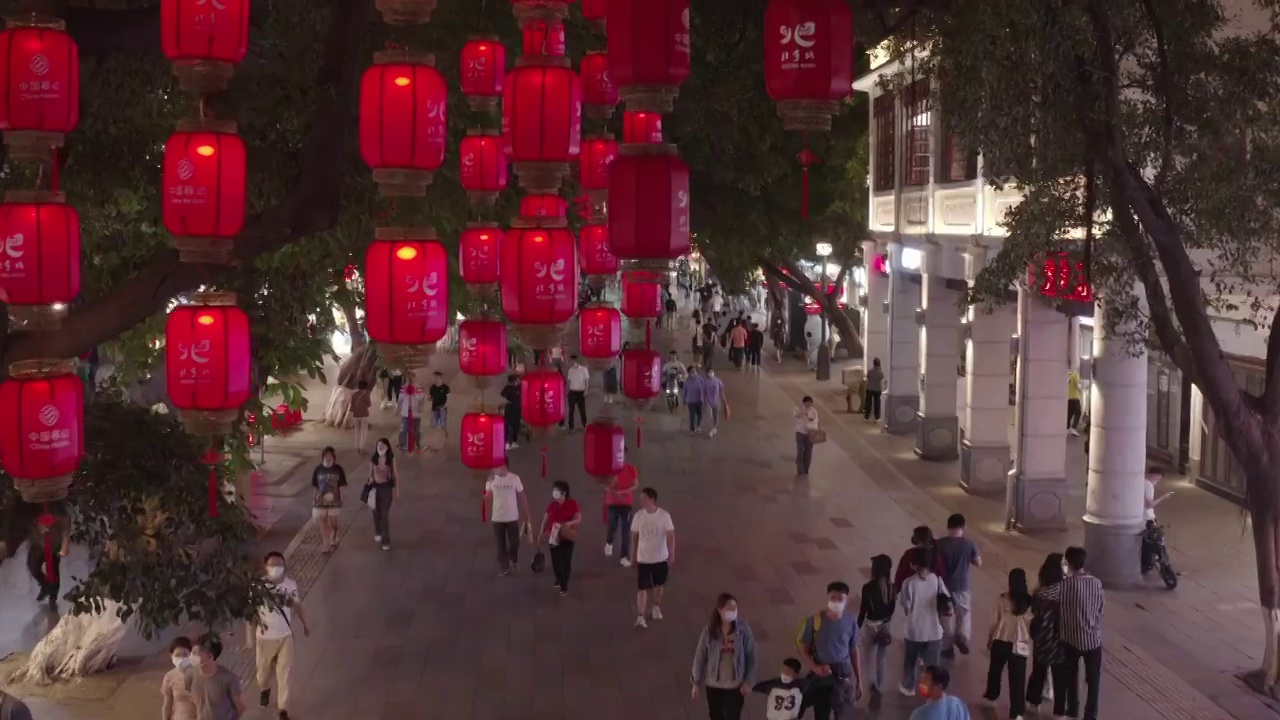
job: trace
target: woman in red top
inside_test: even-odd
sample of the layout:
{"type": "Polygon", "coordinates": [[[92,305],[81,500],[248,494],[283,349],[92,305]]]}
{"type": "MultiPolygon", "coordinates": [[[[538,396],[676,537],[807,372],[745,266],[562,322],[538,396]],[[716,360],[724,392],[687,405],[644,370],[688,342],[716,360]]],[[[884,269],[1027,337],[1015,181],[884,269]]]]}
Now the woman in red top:
{"type": "Polygon", "coordinates": [[[631,567],[630,552],[631,518],[634,502],[634,491],[638,484],[638,474],[636,468],[628,462],[606,490],[605,497],[607,532],[605,551],[605,556],[613,556],[614,538],[620,531],[620,564],[624,567],[631,567]]]}
{"type": "Polygon", "coordinates": [[[563,481],[555,481],[552,486],[552,500],[545,513],[539,535],[546,538],[549,545],[555,585],[562,595],[567,595],[571,569],[572,557],[578,530],[582,517],[578,504],[570,495],[569,484],[563,481]]]}
{"type": "Polygon", "coordinates": [[[931,528],[927,526],[919,526],[914,529],[911,540],[911,548],[905,551],[898,564],[894,582],[894,590],[895,594],[899,593],[905,580],[914,573],[911,563],[911,555],[915,548],[926,548],[929,557],[933,557],[934,573],[939,577],[943,577],[944,571],[944,565],[940,555],[936,552],[934,539],[931,528]]]}

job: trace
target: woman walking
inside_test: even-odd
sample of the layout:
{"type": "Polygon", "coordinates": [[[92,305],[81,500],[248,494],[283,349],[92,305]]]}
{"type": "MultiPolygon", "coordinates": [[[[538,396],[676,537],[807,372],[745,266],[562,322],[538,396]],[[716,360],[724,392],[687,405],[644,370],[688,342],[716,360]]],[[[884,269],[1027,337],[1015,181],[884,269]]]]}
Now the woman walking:
{"type": "Polygon", "coordinates": [[[375,542],[380,543],[384,552],[391,549],[391,540],[389,514],[393,500],[399,500],[398,469],[388,438],[379,438],[376,443],[374,454],[371,459],[369,478],[365,490],[366,502],[371,495],[374,501],[372,508],[375,528],[375,542]]]}
{"type": "Polygon", "coordinates": [[[934,560],[929,550],[919,546],[911,551],[909,561],[914,573],[906,579],[900,592],[898,604],[905,618],[904,639],[905,651],[900,693],[908,697],[915,696],[918,676],[917,661],[922,659],[926,667],[939,665],[943,628],[941,619],[951,614],[950,594],[939,576],[933,572],[934,560]]]}
{"type": "Polygon", "coordinates": [[[190,661],[192,643],[185,637],[177,637],[170,643],[170,654],[173,668],[163,676],[161,685],[162,697],[162,720],[197,720],[195,703],[188,689],[190,661]]]}
{"type": "Polygon", "coordinates": [[[322,546],[322,553],[327,554],[333,551],[338,543],[338,535],[342,502],[342,488],[348,484],[344,469],[336,461],[336,453],[333,447],[325,447],[322,452],[322,461],[313,471],[311,483],[315,491],[313,501],[313,516],[318,522],[321,534],[322,546]]]}
{"type": "Polygon", "coordinates": [[[872,704],[881,700],[887,654],[892,638],[889,625],[895,609],[896,597],[892,580],[892,561],[889,556],[881,554],[871,558],[871,579],[863,585],[858,620],[859,631],[858,651],[860,655],[860,664],[864,673],[870,673],[870,695],[872,704]]]}
{"type": "Polygon", "coordinates": [[[571,497],[568,482],[557,481],[552,484],[552,500],[546,509],[538,537],[545,537],[549,546],[555,584],[562,596],[568,593],[573,553],[582,517],[578,503],[571,497]]]}
{"type": "Polygon", "coordinates": [[[984,698],[990,702],[995,702],[1000,696],[1002,672],[1007,665],[1010,696],[1009,717],[1013,720],[1020,720],[1025,710],[1026,668],[1032,645],[1030,629],[1032,597],[1028,589],[1025,570],[1015,567],[1008,575],[1008,590],[997,598],[995,621],[990,630],[988,644],[990,661],[984,698]]]}
{"type": "Polygon", "coordinates": [[[928,552],[929,556],[936,559],[933,568],[933,572],[940,575],[942,570],[942,562],[935,549],[935,541],[931,528],[927,526],[917,526],[913,531],[911,539],[911,546],[903,554],[899,562],[894,579],[894,586],[895,592],[900,592],[903,584],[913,573],[911,559],[916,549],[923,548],[928,552]]]}
{"type": "Polygon", "coordinates": [[[1056,716],[1063,716],[1065,712],[1066,680],[1067,674],[1061,666],[1064,659],[1060,648],[1058,603],[1044,598],[1045,591],[1055,586],[1065,578],[1062,553],[1049,553],[1038,573],[1038,586],[1033,597],[1030,630],[1032,638],[1032,667],[1027,689],[1027,702],[1034,707],[1049,701],[1053,702],[1056,716]],[[1046,694],[1046,681],[1051,678],[1051,683],[1046,694]]]}
{"type": "Polygon", "coordinates": [[[708,623],[702,630],[695,650],[691,674],[691,696],[696,699],[701,687],[705,686],[705,692],[711,720],[740,720],[745,698],[753,686],[757,667],[756,650],[753,635],[746,623],[738,619],[738,603],[732,594],[721,593],[708,623]]]}

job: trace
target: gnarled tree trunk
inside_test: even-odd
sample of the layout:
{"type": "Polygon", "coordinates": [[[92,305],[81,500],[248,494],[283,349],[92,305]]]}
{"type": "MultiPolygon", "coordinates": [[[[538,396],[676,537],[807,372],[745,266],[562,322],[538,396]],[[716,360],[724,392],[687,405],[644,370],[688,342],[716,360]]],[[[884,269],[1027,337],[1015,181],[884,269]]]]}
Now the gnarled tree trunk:
{"type": "Polygon", "coordinates": [[[360,349],[355,349],[341,364],[323,418],[324,424],[339,428],[345,428],[350,425],[351,395],[361,380],[367,382],[370,388],[374,387],[376,379],[377,354],[373,346],[365,343],[360,349]]]}
{"type": "Polygon", "coordinates": [[[117,615],[119,604],[105,600],[103,612],[78,615],[67,615],[61,618],[55,627],[33,649],[26,663],[10,676],[9,682],[48,685],[58,680],[82,677],[106,670],[114,663],[119,648],[127,633],[127,626],[117,615]]]}

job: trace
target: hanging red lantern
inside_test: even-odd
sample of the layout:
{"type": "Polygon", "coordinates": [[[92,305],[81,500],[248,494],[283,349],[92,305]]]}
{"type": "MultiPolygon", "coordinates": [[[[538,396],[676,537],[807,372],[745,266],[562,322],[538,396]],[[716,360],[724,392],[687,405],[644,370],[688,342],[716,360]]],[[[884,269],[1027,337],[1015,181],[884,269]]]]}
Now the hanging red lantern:
{"type": "Polygon", "coordinates": [[[491,207],[495,204],[499,194],[506,187],[508,178],[508,161],[502,149],[500,139],[496,131],[480,129],[469,129],[459,147],[461,184],[467,193],[472,205],[476,207],[491,207]]]}
{"type": "Polygon", "coordinates": [[[582,0],[582,7],[581,7],[583,18],[588,21],[599,30],[604,31],[606,27],[607,0],[582,0]]]}
{"type": "Polygon", "coordinates": [[[459,360],[461,372],[476,379],[476,387],[486,387],[492,377],[503,375],[507,372],[508,353],[507,329],[503,321],[482,317],[465,320],[459,325],[459,360]]]}
{"type": "Polygon", "coordinates": [[[246,153],[244,144],[236,133],[236,124],[230,121],[206,119],[181,120],[165,145],[163,168],[163,221],[183,262],[231,264],[234,240],[243,228],[246,211],[246,153]]]}
{"type": "Polygon", "coordinates": [[[462,419],[460,438],[460,452],[462,464],[469,469],[484,472],[500,467],[506,462],[505,439],[505,422],[502,414],[479,412],[468,412],[462,419]]]}
{"type": "Polygon", "coordinates": [[[167,392],[172,404],[181,411],[183,425],[189,432],[209,437],[228,434],[253,389],[249,321],[247,316],[236,304],[234,293],[202,293],[194,296],[191,304],[179,305],[168,314],[165,330],[167,392]]]}
{"type": "Polygon", "coordinates": [[[645,401],[657,396],[661,391],[661,377],[662,357],[657,351],[642,348],[626,350],[621,353],[622,362],[621,383],[624,396],[634,401],[645,401]]]}
{"type": "MultiPolygon", "coordinates": [[[[648,282],[663,282],[671,262],[688,253],[690,248],[689,187],[689,170],[672,145],[623,145],[611,169],[608,197],[609,215],[609,237],[611,249],[629,267],[648,272],[648,282]]],[[[632,278],[640,282],[642,276],[636,275],[632,278]]]]}
{"type": "Polygon", "coordinates": [[[206,0],[162,0],[160,8],[161,43],[164,54],[174,63],[173,71],[184,90],[204,94],[225,90],[234,72],[235,65],[243,60],[247,52],[249,30],[250,0],[222,0],[213,4],[206,0]]]}
{"type": "Polygon", "coordinates": [[[579,344],[581,356],[589,363],[597,366],[610,364],[616,360],[621,350],[622,336],[621,315],[617,309],[605,304],[590,304],[582,310],[579,317],[579,344]]]}
{"type": "Polygon", "coordinates": [[[459,248],[460,273],[462,281],[478,294],[489,294],[496,290],[499,279],[499,267],[500,248],[504,234],[496,224],[484,223],[468,223],[467,227],[460,236],[459,248]]]}
{"type": "Polygon", "coordinates": [[[652,112],[638,112],[626,111],[623,116],[623,142],[627,144],[659,144],[664,142],[663,133],[663,114],[652,112]]]}
{"type": "Polygon", "coordinates": [[[609,63],[607,53],[603,51],[588,51],[581,60],[580,71],[583,87],[583,96],[588,116],[603,121],[610,117],[619,101],[618,88],[613,84],[609,71],[609,63]]]}
{"type": "Polygon", "coordinates": [[[49,157],[50,149],[63,146],[64,135],[75,129],[79,119],[79,61],[77,45],[63,29],[65,24],[60,20],[31,15],[20,19],[7,19],[8,28],[0,33],[0,98],[0,127],[11,158],[25,160],[44,160],[49,157]]]}
{"type": "Polygon", "coordinates": [[[557,195],[536,195],[530,194],[521,199],[519,214],[522,218],[549,218],[554,219],[567,218],[568,201],[557,195]]]}
{"type": "Polygon", "coordinates": [[[625,439],[625,430],[611,418],[597,418],[587,425],[584,434],[584,469],[587,474],[600,480],[608,480],[614,478],[622,471],[626,464],[625,439]]]}
{"type": "Polygon", "coordinates": [[[771,0],[765,12],[764,72],[767,91],[776,104],[786,130],[809,132],[830,132],[833,117],[839,113],[841,102],[851,95],[854,71],[853,48],[855,39],[852,9],[845,0],[771,0]]]}
{"type": "Polygon", "coordinates": [[[504,88],[502,126],[504,148],[511,160],[522,187],[531,193],[552,194],[558,191],[568,171],[568,163],[579,154],[582,116],[582,91],[578,76],[570,70],[567,58],[523,57],[518,60],[516,69],[508,76],[504,88]]]}
{"type": "Polygon", "coordinates": [[[434,66],[434,57],[401,50],[376,52],[373,66],[365,71],[361,87],[359,126],[360,149],[363,159],[373,170],[373,177],[383,196],[424,196],[433,174],[443,163],[446,148],[447,92],[445,81],[434,66]]]}
{"type": "Polygon", "coordinates": [[[79,214],[66,203],[65,194],[58,192],[11,191],[5,194],[4,203],[0,205],[0,289],[7,297],[10,318],[19,326],[29,328],[56,327],[66,312],[66,306],[79,295],[81,263],[81,232],[79,214]]]}
{"type": "Polygon", "coordinates": [[[607,11],[608,52],[611,77],[628,109],[664,113],[672,111],[680,86],[691,72],[690,19],[690,0],[609,0],[607,11]]]}
{"type": "Polygon", "coordinates": [[[376,0],[375,6],[381,14],[385,23],[392,25],[420,25],[428,23],[437,5],[438,0],[376,0]]]}
{"type": "Polygon", "coordinates": [[[526,346],[536,349],[546,349],[553,346],[576,310],[578,297],[578,272],[574,238],[567,228],[511,228],[501,246],[501,299],[503,311],[513,325],[513,330],[526,346]]]}
{"type": "Polygon", "coordinates": [[[565,390],[565,379],[558,371],[551,369],[537,369],[525,373],[521,378],[521,393],[522,419],[534,428],[543,428],[558,425],[565,417],[565,405],[567,397],[565,390]]]}
{"type": "Polygon", "coordinates": [[[564,57],[566,53],[566,38],[565,27],[562,22],[551,22],[544,20],[533,20],[522,24],[522,55],[527,56],[537,56],[564,57]]]}
{"type": "Polygon", "coordinates": [[[448,261],[445,249],[438,241],[432,228],[378,228],[366,255],[364,274],[366,329],[370,338],[377,342],[391,364],[405,367],[411,370],[425,367],[434,346],[448,331],[449,314],[448,261]]]}
{"type": "Polygon", "coordinates": [[[592,207],[592,214],[603,215],[604,204],[607,199],[607,193],[609,177],[609,167],[617,157],[618,142],[608,133],[598,136],[590,136],[584,139],[579,157],[579,183],[587,195],[592,207]]]}
{"type": "Polygon", "coordinates": [[[472,36],[464,45],[461,52],[460,72],[461,89],[473,111],[489,111],[497,107],[502,95],[504,78],[506,71],[506,53],[505,48],[496,36],[472,36]]]}
{"type": "Polygon", "coordinates": [[[512,0],[513,13],[523,28],[530,21],[542,21],[562,23],[568,17],[568,7],[574,0],[512,0]]]}
{"type": "Polygon", "coordinates": [[[9,376],[0,386],[0,413],[6,420],[0,427],[0,462],[24,501],[32,503],[54,502],[65,498],[84,451],[83,422],[84,384],[75,373],[75,360],[53,361],[34,360],[13,363],[9,369],[9,376]]]}
{"type": "Polygon", "coordinates": [[[581,272],[588,276],[604,276],[611,277],[617,274],[620,264],[618,258],[613,253],[609,246],[608,226],[603,224],[591,224],[583,227],[581,231],[580,248],[581,272]]]}
{"type": "Polygon", "coordinates": [[[644,320],[660,318],[663,314],[663,310],[660,285],[650,281],[646,281],[643,276],[637,277],[635,273],[628,272],[622,275],[622,313],[632,320],[644,320]]]}

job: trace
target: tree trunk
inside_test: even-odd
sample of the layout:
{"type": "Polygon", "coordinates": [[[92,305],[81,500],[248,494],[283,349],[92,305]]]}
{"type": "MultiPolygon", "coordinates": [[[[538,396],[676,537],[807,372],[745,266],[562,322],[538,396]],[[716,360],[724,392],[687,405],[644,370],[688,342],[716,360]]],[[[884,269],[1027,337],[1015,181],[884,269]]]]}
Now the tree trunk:
{"type": "Polygon", "coordinates": [[[323,423],[336,428],[346,428],[350,426],[350,402],[352,393],[356,388],[359,381],[364,380],[371,390],[376,384],[376,375],[377,353],[372,345],[365,344],[357,350],[353,348],[353,352],[341,363],[333,389],[324,414],[323,423]]]}
{"type": "Polygon", "coordinates": [[[48,685],[56,681],[90,675],[108,669],[114,662],[119,648],[127,633],[127,626],[117,615],[119,604],[105,600],[102,613],[67,615],[61,618],[55,627],[33,649],[26,663],[10,676],[9,682],[48,685]]]}
{"type": "MultiPolygon", "coordinates": [[[[1264,655],[1257,689],[1274,697],[1280,697],[1280,514],[1267,507],[1254,507],[1251,502],[1250,512],[1256,556],[1257,572],[1259,583],[1259,599],[1264,619],[1264,655]]],[[[1261,482],[1273,482],[1273,474],[1260,469],[1261,482]]],[[[1254,484],[1251,478],[1250,485],[1254,484]]]]}
{"type": "Polygon", "coordinates": [[[354,301],[345,299],[338,302],[339,307],[343,313],[351,343],[351,349],[353,354],[367,345],[367,339],[359,322],[357,315],[357,309],[354,301]]]}

